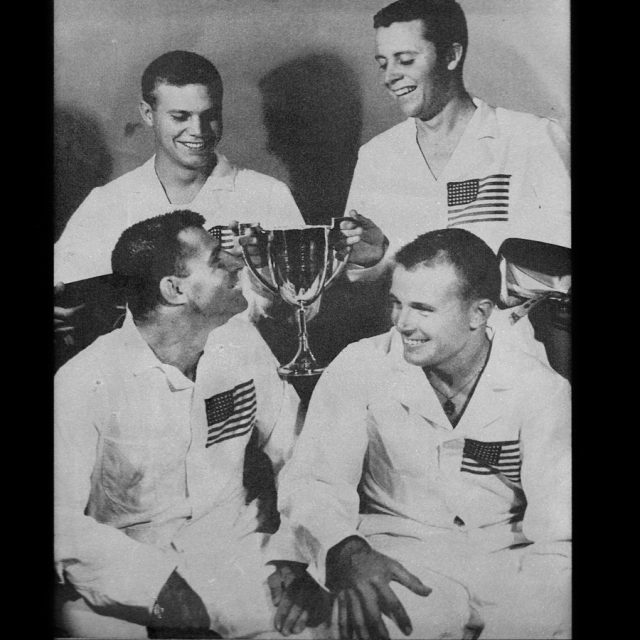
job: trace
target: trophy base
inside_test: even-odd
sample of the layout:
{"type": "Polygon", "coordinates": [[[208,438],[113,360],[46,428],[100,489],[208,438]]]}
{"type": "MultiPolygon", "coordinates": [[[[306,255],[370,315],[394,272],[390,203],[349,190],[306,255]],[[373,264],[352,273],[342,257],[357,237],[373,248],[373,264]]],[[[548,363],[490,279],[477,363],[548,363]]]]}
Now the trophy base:
{"type": "Polygon", "coordinates": [[[292,365],[285,365],[278,367],[277,371],[280,377],[284,379],[299,378],[308,378],[321,375],[326,368],[317,366],[310,368],[292,365]]]}

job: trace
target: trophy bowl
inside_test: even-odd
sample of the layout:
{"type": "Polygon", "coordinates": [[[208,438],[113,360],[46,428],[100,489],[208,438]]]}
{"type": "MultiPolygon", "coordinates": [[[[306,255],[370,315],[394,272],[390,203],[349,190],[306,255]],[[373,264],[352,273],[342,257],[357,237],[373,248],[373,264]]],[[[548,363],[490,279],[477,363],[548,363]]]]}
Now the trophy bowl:
{"type": "Polygon", "coordinates": [[[265,247],[266,258],[270,280],[266,278],[254,264],[248,253],[246,245],[242,246],[244,261],[255,277],[271,292],[278,295],[287,303],[296,308],[296,316],[298,327],[298,348],[293,360],[277,369],[279,374],[284,379],[298,377],[319,376],[325,368],[319,365],[309,347],[306,323],[306,310],[338,276],[345,267],[350,251],[349,246],[342,256],[338,256],[333,239],[333,234],[342,218],[334,218],[331,225],[307,225],[296,228],[278,228],[263,230],[258,226],[253,227],[254,232],[265,247]]]}

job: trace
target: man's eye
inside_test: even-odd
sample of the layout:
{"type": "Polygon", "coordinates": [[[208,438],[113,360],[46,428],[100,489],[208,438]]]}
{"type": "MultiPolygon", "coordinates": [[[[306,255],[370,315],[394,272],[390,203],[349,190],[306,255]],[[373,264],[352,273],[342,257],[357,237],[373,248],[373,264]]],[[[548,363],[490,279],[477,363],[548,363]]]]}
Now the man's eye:
{"type": "Polygon", "coordinates": [[[411,58],[412,59],[402,59],[399,61],[401,65],[408,66],[414,63],[415,59],[411,58]]]}
{"type": "Polygon", "coordinates": [[[175,121],[183,122],[186,121],[187,117],[183,115],[171,115],[172,119],[175,121]]]}

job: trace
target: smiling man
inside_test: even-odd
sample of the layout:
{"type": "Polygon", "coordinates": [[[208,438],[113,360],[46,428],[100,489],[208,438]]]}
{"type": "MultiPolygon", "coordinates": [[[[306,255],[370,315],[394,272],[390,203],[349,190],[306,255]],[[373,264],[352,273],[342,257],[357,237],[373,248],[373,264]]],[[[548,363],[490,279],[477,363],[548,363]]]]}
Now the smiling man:
{"type": "Polygon", "coordinates": [[[301,436],[279,487],[279,506],[296,533],[300,551],[310,565],[309,572],[337,596],[338,632],[343,640],[368,637],[465,638],[570,638],[570,385],[559,374],[506,341],[500,331],[489,330],[487,323],[499,294],[500,276],[497,258],[485,242],[464,229],[443,229],[422,234],[396,254],[390,294],[394,327],[385,334],[350,345],[331,363],[316,386],[301,436]]]}
{"type": "Polygon", "coordinates": [[[300,226],[304,221],[287,186],[278,180],[251,170],[236,167],[216,149],[223,133],[222,105],[223,85],[218,70],[209,60],[193,52],[171,50],[150,63],[142,75],[140,111],[143,122],[154,132],[155,154],[141,166],[103,186],[95,188],[72,216],[55,247],[54,281],[65,283],[111,273],[110,251],[124,229],[138,221],[186,206],[204,216],[206,228],[236,220],[243,222],[261,222],[266,229],[272,226],[300,226]]]}
{"type": "MultiPolygon", "coordinates": [[[[346,207],[371,219],[365,232],[368,238],[387,239],[386,258],[370,269],[348,271],[352,280],[377,279],[391,266],[393,253],[423,232],[444,228],[465,228],[482,238],[497,253],[506,238],[521,238],[570,248],[570,185],[567,138],[556,121],[493,106],[466,91],[463,79],[463,69],[468,47],[468,30],[463,10],[455,0],[398,0],[379,11],[372,20],[375,31],[375,59],[380,71],[381,84],[406,119],[366,143],[360,149],[346,207]]],[[[543,345],[533,341],[531,325],[526,317],[513,328],[521,344],[545,360],[543,345]]],[[[368,245],[354,246],[354,260],[368,245]]],[[[506,320],[506,314],[494,314],[492,322],[506,320]]]]}
{"type": "Polygon", "coordinates": [[[319,589],[306,574],[296,555],[276,550],[273,557],[264,554],[279,538],[256,533],[260,526],[256,502],[247,505],[243,477],[245,451],[253,433],[278,473],[289,456],[299,425],[299,400],[293,388],[278,378],[275,358],[253,324],[240,312],[248,306],[237,280],[242,261],[228,253],[202,228],[203,216],[188,210],[179,210],[138,222],[123,232],[111,255],[114,274],[124,289],[128,310],[123,326],[99,338],[60,368],[55,379],[55,563],[62,584],[59,625],[74,637],[100,638],[193,637],[237,637],[263,632],[276,636],[269,588],[283,592],[296,580],[295,615],[288,629],[303,629],[307,621],[301,589],[313,599],[317,610],[319,589]],[[274,573],[265,564],[268,559],[280,561],[274,573]]]}

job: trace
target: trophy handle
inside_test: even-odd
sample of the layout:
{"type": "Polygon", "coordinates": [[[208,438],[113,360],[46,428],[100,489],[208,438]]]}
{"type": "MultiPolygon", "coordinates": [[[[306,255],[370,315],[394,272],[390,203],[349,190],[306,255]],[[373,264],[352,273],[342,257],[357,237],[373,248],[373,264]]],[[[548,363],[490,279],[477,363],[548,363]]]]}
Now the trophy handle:
{"type": "MultiPolygon", "coordinates": [[[[344,258],[340,260],[336,258],[337,263],[338,263],[332,274],[324,284],[325,289],[327,287],[339,276],[346,266],[352,247],[347,245],[345,252],[344,258]]],[[[332,217],[332,224],[329,231],[339,231],[339,223],[348,220],[358,222],[352,217],[348,216],[332,217]]]]}
{"type": "Polygon", "coordinates": [[[245,264],[251,272],[265,288],[274,294],[278,294],[278,288],[268,281],[258,270],[253,264],[250,256],[249,256],[247,247],[245,245],[241,245],[242,252],[245,264]]]}

